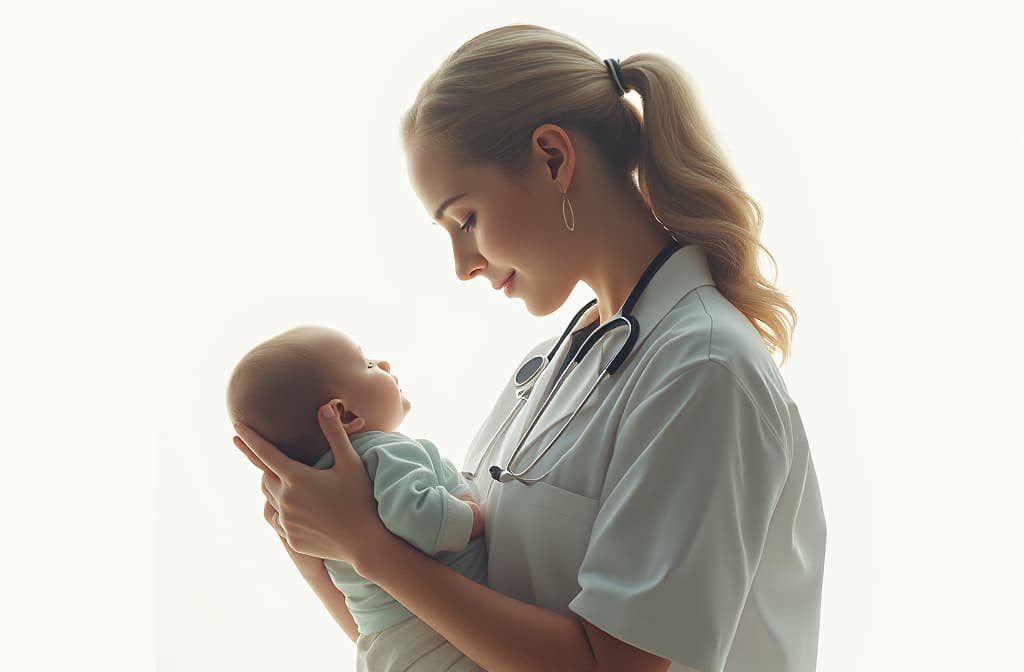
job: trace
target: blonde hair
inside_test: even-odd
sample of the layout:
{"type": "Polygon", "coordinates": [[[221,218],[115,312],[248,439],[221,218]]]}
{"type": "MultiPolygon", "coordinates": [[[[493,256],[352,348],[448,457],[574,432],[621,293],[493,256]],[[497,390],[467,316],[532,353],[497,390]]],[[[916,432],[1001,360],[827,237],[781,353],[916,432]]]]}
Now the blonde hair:
{"type": "Polygon", "coordinates": [[[585,133],[596,145],[611,172],[632,178],[654,216],[681,242],[698,244],[707,250],[710,270],[720,292],[752,322],[771,353],[780,352],[783,364],[788,357],[797,314],[786,297],[761,272],[757,260],[762,250],[778,271],[774,258],[759,240],[763,219],[759,205],[743,190],[717,144],[685,74],[671,60],[656,54],[638,54],[620,62],[624,86],[639,93],[643,112],[620,97],[607,68],[593,52],[573,38],[545,28],[528,25],[511,25],[479,34],[454,51],[425,82],[403,120],[402,133],[407,147],[415,137],[448,145],[464,160],[497,164],[514,174],[525,168],[533,130],[546,122],[585,133]]]}

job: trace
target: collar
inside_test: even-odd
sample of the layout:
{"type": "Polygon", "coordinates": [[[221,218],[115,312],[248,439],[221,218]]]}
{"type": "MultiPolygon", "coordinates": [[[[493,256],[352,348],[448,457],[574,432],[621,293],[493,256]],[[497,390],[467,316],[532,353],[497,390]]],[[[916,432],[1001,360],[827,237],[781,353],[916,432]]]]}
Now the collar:
{"type": "Polygon", "coordinates": [[[639,347],[667,314],[674,307],[689,293],[701,286],[711,286],[715,284],[710,272],[705,249],[699,245],[691,244],[679,249],[666,260],[663,265],[653,277],[635,305],[633,313],[639,324],[640,331],[635,348],[639,347]]]}
{"type": "MultiPolygon", "coordinates": [[[[638,323],[639,333],[630,355],[617,376],[626,371],[646,340],[670,311],[696,288],[715,285],[709,270],[705,249],[696,245],[688,245],[675,251],[654,275],[637,301],[632,312],[638,323]]],[[[608,334],[566,379],[565,385],[554,395],[551,404],[540,416],[513,467],[517,472],[533,460],[531,448],[537,449],[538,439],[562,423],[583,401],[592,382],[596,380],[603,365],[610,361],[625,339],[625,330],[617,329],[608,334]]],[[[570,339],[566,339],[549,366],[541,374],[530,397],[518,417],[508,429],[508,434],[516,439],[522,436],[527,420],[535,417],[542,400],[551,392],[554,372],[560,368],[554,364],[564,359],[570,339]]],[[[515,440],[504,449],[510,452],[515,440]]],[[[504,465],[508,454],[500,456],[504,465]]]]}
{"type": "MultiPolygon", "coordinates": [[[[362,457],[363,449],[377,437],[382,436],[395,436],[409,440],[409,437],[398,432],[392,432],[388,433],[375,430],[370,430],[349,435],[349,441],[355,451],[362,457]]],[[[329,449],[312,465],[313,468],[320,469],[326,469],[332,467],[335,463],[333,455],[333,451],[329,449]]]]}

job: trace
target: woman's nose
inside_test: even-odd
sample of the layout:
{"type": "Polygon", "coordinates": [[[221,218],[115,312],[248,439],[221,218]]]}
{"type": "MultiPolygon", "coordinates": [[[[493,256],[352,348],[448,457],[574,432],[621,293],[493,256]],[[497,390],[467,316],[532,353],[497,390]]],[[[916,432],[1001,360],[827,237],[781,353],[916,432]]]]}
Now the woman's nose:
{"type": "Polygon", "coordinates": [[[457,249],[453,249],[455,261],[455,272],[459,280],[467,281],[477,276],[487,265],[486,261],[475,249],[460,251],[457,249]]]}

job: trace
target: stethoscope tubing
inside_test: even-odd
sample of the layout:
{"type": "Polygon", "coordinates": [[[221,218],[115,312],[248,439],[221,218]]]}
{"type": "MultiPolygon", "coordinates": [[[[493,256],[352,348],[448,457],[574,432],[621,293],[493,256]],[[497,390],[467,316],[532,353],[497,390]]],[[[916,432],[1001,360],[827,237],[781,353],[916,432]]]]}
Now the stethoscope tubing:
{"type": "Polygon", "coordinates": [[[635,343],[638,323],[633,316],[617,315],[588,336],[570,363],[558,378],[514,448],[504,469],[494,465],[489,471],[493,478],[503,483],[518,480],[525,485],[533,484],[543,479],[575,449],[575,444],[549,469],[538,477],[528,479],[525,475],[547,454],[581,410],[603,379],[612,374],[612,364],[616,365],[616,369],[625,359],[635,343]],[[582,401],[578,405],[556,434],[533,460],[525,468],[518,472],[512,471],[512,465],[519,455],[526,441],[564,382],[593,347],[610,332],[623,326],[627,327],[627,338],[614,357],[602,370],[582,401]]]}
{"type": "MultiPolygon", "coordinates": [[[[572,451],[577,445],[572,446],[543,474],[534,478],[526,478],[525,474],[535,467],[562,435],[590,398],[603,379],[616,373],[631,353],[639,336],[639,323],[631,312],[650,280],[667,259],[680,248],[676,241],[667,244],[645,270],[617,315],[588,335],[566,368],[559,376],[513,450],[504,468],[494,464],[488,471],[495,480],[504,483],[517,480],[526,485],[537,483],[551,473],[572,451]],[[601,371],[584,398],[556,434],[526,468],[518,472],[512,471],[512,465],[535,427],[566,379],[596,344],[610,332],[623,326],[628,329],[626,339],[615,355],[601,371]]],[[[536,356],[527,361],[517,372],[515,379],[517,401],[488,442],[472,473],[462,472],[466,478],[475,479],[481,466],[490,457],[500,435],[505,432],[525,404],[542,372],[546,369],[578,321],[598,301],[594,298],[578,311],[546,357],[536,356]],[[520,380],[520,373],[539,359],[537,366],[520,380]]]]}
{"type": "Polygon", "coordinates": [[[572,451],[576,446],[574,445],[561,456],[546,472],[534,478],[528,478],[524,475],[532,470],[560,438],[576,416],[582,409],[607,374],[607,370],[601,372],[581,402],[539,455],[528,465],[518,473],[511,471],[511,464],[515,457],[515,452],[510,459],[507,467],[499,472],[498,480],[504,483],[513,480],[518,480],[524,484],[529,485],[539,482],[549,475],[572,451]]]}
{"type": "Polygon", "coordinates": [[[471,480],[476,478],[481,466],[490,456],[493,451],[497,439],[509,426],[529,397],[537,380],[550,363],[580,318],[598,302],[596,298],[587,302],[573,317],[550,351],[546,356],[536,356],[526,361],[517,372],[514,379],[516,402],[499,426],[492,435],[480,457],[473,472],[462,472],[463,476],[471,480]],[[541,360],[535,369],[520,380],[520,375],[524,369],[530,368],[533,362],[537,359],[541,360]]]}

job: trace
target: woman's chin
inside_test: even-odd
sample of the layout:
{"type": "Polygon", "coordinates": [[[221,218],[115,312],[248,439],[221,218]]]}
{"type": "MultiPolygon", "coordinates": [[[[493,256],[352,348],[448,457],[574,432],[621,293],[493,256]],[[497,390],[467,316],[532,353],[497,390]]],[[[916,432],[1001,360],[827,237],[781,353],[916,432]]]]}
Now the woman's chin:
{"type": "Polygon", "coordinates": [[[568,292],[565,296],[559,297],[550,295],[543,297],[539,300],[525,297],[521,297],[528,312],[534,316],[541,317],[549,315],[553,313],[563,306],[568,298],[568,292]]]}

